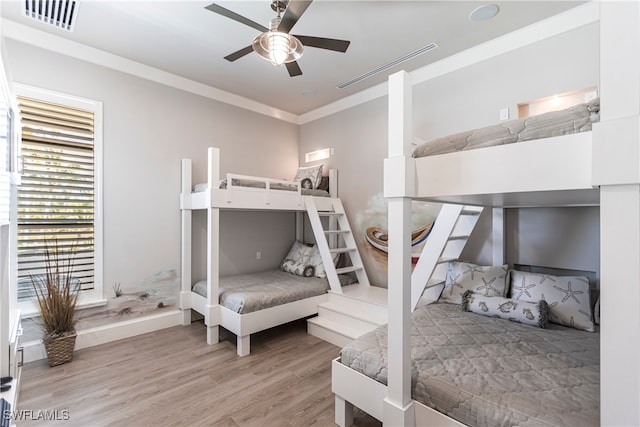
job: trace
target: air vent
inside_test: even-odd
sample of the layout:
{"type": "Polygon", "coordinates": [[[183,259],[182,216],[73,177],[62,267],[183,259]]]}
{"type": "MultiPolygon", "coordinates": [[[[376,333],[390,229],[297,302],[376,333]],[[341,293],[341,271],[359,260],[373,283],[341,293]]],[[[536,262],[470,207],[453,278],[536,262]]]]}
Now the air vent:
{"type": "Polygon", "coordinates": [[[380,73],[388,69],[398,65],[425,53],[437,48],[439,46],[435,43],[430,43],[430,44],[395,59],[375,69],[365,73],[346,82],[342,83],[337,86],[337,89],[343,89],[380,73]]]}
{"type": "Polygon", "coordinates": [[[61,29],[69,31],[73,31],[74,26],[77,14],[79,1],[75,0],[24,0],[24,15],[44,23],[49,24],[61,29]]]}

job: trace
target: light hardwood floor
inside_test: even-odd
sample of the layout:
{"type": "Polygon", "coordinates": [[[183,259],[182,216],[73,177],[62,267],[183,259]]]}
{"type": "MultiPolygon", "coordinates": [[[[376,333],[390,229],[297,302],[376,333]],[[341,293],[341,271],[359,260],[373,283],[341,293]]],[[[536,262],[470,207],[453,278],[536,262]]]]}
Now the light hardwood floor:
{"type": "MultiPolygon", "coordinates": [[[[44,360],[30,363],[24,366],[18,410],[37,411],[68,411],[69,419],[64,421],[23,420],[18,426],[184,426],[333,426],[334,414],[330,361],[338,355],[339,348],[306,333],[306,323],[304,319],[251,336],[251,355],[241,358],[236,355],[235,336],[221,329],[221,342],[213,346],[206,345],[206,329],[202,323],[195,322],[185,327],[179,326],[111,343],[76,351],[72,363],[52,368],[44,360]]],[[[359,410],[355,412],[355,425],[370,427],[382,424],[359,410]]]]}

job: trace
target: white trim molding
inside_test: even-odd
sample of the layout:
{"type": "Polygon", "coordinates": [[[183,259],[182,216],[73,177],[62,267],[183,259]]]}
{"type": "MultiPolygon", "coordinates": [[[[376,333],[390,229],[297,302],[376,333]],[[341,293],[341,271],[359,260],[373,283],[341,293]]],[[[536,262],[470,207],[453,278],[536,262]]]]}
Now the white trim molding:
{"type": "Polygon", "coordinates": [[[299,119],[296,115],[256,101],[228,92],[134,61],[76,42],[6,19],[2,19],[3,36],[24,43],[91,63],[109,68],[161,84],[182,90],[261,114],[292,123],[297,124],[299,119]]]}
{"type": "MultiPolygon", "coordinates": [[[[5,37],[122,72],[251,111],[295,124],[302,125],[387,95],[387,83],[382,83],[300,115],[295,114],[210,86],[173,74],[51,34],[2,18],[3,33],[5,37]]],[[[493,57],[509,52],[570,30],[579,28],[599,20],[599,2],[590,1],[585,4],[476,46],[411,72],[412,80],[415,85],[493,57]]]]}
{"type": "MultiPolygon", "coordinates": [[[[599,21],[599,2],[591,1],[585,4],[499,37],[410,72],[413,86],[435,78],[520,48],[595,22],[599,21]]],[[[305,124],[387,95],[388,91],[387,81],[299,116],[299,125],[305,124]]]]}
{"type": "MultiPolygon", "coordinates": [[[[106,343],[171,327],[181,325],[181,310],[173,310],[165,312],[101,326],[78,331],[75,348],[77,350],[95,346],[106,343]]],[[[46,352],[43,344],[41,340],[37,340],[27,342],[23,344],[24,352],[24,362],[26,363],[42,359],[46,359],[46,352]]]]}

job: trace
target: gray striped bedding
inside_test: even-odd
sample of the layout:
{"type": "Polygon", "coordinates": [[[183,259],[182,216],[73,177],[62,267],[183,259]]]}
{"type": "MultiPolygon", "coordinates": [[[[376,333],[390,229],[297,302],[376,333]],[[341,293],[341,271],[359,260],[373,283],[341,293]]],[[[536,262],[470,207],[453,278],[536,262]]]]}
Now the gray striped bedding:
{"type": "Polygon", "coordinates": [[[581,104],[559,111],[550,112],[534,116],[507,121],[499,124],[449,135],[427,141],[416,146],[413,152],[413,157],[423,157],[518,142],[590,131],[592,130],[592,124],[599,121],[600,102],[597,98],[587,103],[581,104]]]}

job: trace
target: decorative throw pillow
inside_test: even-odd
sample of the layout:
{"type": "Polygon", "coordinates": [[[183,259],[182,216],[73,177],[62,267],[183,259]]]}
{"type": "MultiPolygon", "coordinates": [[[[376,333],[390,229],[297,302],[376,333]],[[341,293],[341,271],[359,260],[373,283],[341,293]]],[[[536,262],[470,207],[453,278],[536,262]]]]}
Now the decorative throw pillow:
{"type": "Polygon", "coordinates": [[[313,184],[310,178],[305,178],[301,180],[301,187],[305,189],[313,189],[313,184]]]}
{"type": "Polygon", "coordinates": [[[315,267],[311,265],[307,266],[306,266],[303,271],[303,276],[306,277],[313,277],[315,274],[315,267]]]}
{"type": "MultiPolygon", "coordinates": [[[[326,277],[326,270],[325,270],[321,255],[317,246],[318,245],[314,245],[311,249],[311,254],[309,260],[309,265],[315,266],[315,276],[321,278],[326,277]]],[[[339,254],[336,254],[333,260],[335,265],[339,258],[339,254]]]]}
{"type": "Polygon", "coordinates": [[[443,291],[439,299],[440,302],[445,302],[457,304],[462,304],[462,295],[469,290],[485,296],[505,296],[507,287],[506,288],[507,265],[499,266],[479,266],[474,264],[454,261],[450,262],[443,291]]]}
{"type": "Polygon", "coordinates": [[[548,304],[543,299],[537,302],[519,301],[497,296],[485,296],[477,294],[471,291],[466,291],[463,296],[463,301],[462,306],[463,310],[483,315],[505,319],[517,322],[545,328],[548,322],[549,312],[548,304]]]}
{"type": "Polygon", "coordinates": [[[312,247],[306,245],[296,240],[283,261],[281,265],[281,270],[297,275],[304,276],[305,268],[311,265],[310,260],[312,252],[312,247]]]}
{"type": "Polygon", "coordinates": [[[556,276],[510,270],[510,297],[517,300],[537,302],[544,299],[549,305],[549,318],[550,322],[592,332],[595,330],[590,302],[590,291],[588,278],[583,276],[556,276]]]}
{"type": "Polygon", "coordinates": [[[293,181],[301,181],[301,185],[306,178],[308,178],[313,186],[310,188],[316,189],[320,185],[322,177],[322,170],[323,166],[321,163],[320,165],[308,167],[299,167],[293,181]]]}

